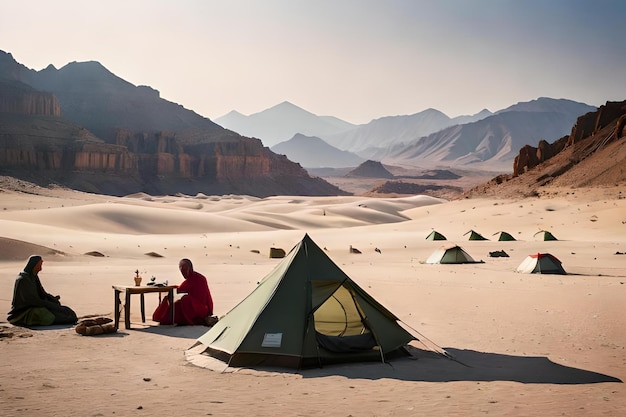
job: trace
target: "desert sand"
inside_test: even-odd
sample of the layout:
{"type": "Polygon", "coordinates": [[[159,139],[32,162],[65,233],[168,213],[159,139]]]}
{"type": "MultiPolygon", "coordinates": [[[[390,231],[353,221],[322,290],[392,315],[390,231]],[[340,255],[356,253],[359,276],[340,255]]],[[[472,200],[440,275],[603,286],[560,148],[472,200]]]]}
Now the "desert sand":
{"type": "MultiPolygon", "coordinates": [[[[616,188],[557,190],[539,198],[443,200],[425,196],[394,198],[342,197],[276,197],[261,199],[244,196],[105,196],[4,181],[0,190],[0,409],[3,416],[132,416],[136,415],[227,416],[562,416],[619,416],[626,410],[626,257],[626,198],[616,188]],[[412,342],[418,353],[435,346],[446,350],[456,361],[433,353],[382,363],[340,365],[302,371],[231,369],[220,374],[190,361],[189,349],[208,328],[203,326],[159,326],[149,320],[142,324],[137,300],[133,300],[132,329],[101,336],[80,336],[71,326],[25,329],[7,324],[15,277],[32,253],[45,257],[40,279],[48,292],[58,295],[81,316],[113,316],[113,284],[132,284],[135,269],[144,277],[179,284],[178,259],[187,256],[208,279],[218,315],[224,315],[282,260],[268,258],[270,246],[289,250],[307,233],[348,275],[411,328],[424,343],[412,342]],[[528,254],[547,251],[561,260],[568,275],[521,274],[514,271],[528,254]],[[456,243],[482,263],[463,265],[429,265],[422,262],[444,243],[456,243]],[[448,237],[448,242],[424,240],[433,228],[448,237]],[[494,240],[498,231],[507,231],[519,240],[503,243],[494,240]],[[540,241],[534,233],[549,229],[559,241],[540,241]],[[467,241],[470,228],[487,237],[490,241],[467,241]],[[509,258],[489,258],[494,250],[505,250],[509,258]],[[351,254],[350,245],[363,253],[351,254]]],[[[156,294],[145,296],[148,317],[159,302],[156,294]]]]}

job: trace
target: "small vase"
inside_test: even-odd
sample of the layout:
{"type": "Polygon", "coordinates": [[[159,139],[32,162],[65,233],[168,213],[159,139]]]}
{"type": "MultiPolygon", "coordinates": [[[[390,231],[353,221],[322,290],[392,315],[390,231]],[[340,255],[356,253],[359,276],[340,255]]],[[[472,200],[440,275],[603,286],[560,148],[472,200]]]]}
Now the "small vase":
{"type": "Polygon", "coordinates": [[[136,276],[135,278],[134,276],[135,286],[140,286],[141,284],[142,278],[140,276],[136,276]]]}

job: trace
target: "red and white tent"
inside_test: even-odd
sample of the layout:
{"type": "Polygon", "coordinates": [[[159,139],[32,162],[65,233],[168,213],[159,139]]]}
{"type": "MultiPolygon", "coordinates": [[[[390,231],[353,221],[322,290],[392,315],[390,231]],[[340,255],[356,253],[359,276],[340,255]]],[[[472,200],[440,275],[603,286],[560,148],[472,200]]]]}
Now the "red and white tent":
{"type": "Polygon", "coordinates": [[[561,274],[565,275],[566,273],[562,266],[561,261],[551,254],[549,253],[538,253],[527,256],[518,267],[516,271],[523,273],[557,274],[561,274]]]}

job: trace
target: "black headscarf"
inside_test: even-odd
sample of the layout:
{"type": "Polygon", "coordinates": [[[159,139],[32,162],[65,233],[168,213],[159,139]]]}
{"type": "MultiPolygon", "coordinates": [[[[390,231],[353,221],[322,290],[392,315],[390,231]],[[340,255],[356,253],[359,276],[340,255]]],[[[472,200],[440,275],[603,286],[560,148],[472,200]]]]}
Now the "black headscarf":
{"type": "Polygon", "coordinates": [[[27,274],[35,275],[33,272],[34,267],[36,266],[38,262],[42,260],[42,257],[38,255],[33,255],[31,256],[30,256],[26,265],[24,268],[24,272],[29,273],[27,274]]]}
{"type": "Polygon", "coordinates": [[[191,260],[187,258],[182,258],[180,262],[184,262],[188,264],[189,265],[191,270],[193,270],[193,265],[191,260]]]}

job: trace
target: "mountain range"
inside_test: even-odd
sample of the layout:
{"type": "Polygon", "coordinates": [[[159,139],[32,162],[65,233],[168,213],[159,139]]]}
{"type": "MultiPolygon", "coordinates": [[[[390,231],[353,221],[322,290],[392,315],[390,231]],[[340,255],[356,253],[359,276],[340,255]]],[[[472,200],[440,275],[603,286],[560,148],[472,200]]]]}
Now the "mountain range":
{"type": "MultiPolygon", "coordinates": [[[[53,183],[84,191],[116,195],[144,192],[152,194],[185,193],[271,195],[344,195],[348,193],[318,177],[311,177],[303,167],[329,165],[354,167],[366,159],[402,167],[425,168],[461,167],[512,173],[511,185],[550,161],[560,164],[532,180],[538,184],[545,184],[565,172],[573,176],[577,165],[585,163],[595,179],[576,180],[581,184],[623,181],[623,139],[626,129],[626,103],[610,102],[599,108],[565,99],[544,98],[516,104],[493,113],[485,110],[475,115],[451,118],[433,108],[408,116],[382,117],[364,125],[352,125],[330,116],[317,116],[286,102],[260,113],[249,121],[270,120],[290,137],[269,147],[254,133],[244,136],[179,105],[162,99],[158,91],[148,86],[135,86],[113,74],[98,62],[73,62],[59,69],[50,66],[40,71],[31,70],[15,61],[9,53],[0,51],[0,174],[23,178],[45,185],[53,183]],[[292,134],[294,130],[314,132],[318,135],[292,134]]],[[[495,178],[496,186],[506,181],[502,178],[495,178]]],[[[229,113],[233,120],[242,117],[236,113],[229,113]]]]}
{"type": "Polygon", "coordinates": [[[531,102],[519,103],[486,118],[475,122],[448,127],[440,131],[404,144],[397,145],[378,152],[381,159],[399,164],[413,163],[423,166],[453,166],[478,167],[489,170],[505,172],[510,170],[513,162],[519,151],[526,144],[536,145],[540,140],[553,141],[568,134],[579,116],[597,110],[593,106],[561,99],[540,98],[531,102]]]}
{"type": "Polygon", "coordinates": [[[291,138],[297,134],[312,136],[325,136],[353,129],[355,125],[332,116],[318,116],[286,101],[263,111],[247,116],[236,111],[232,111],[221,117],[216,118],[215,122],[226,128],[237,132],[245,136],[260,138],[266,146],[270,147],[291,138]]]}
{"type": "Polygon", "coordinates": [[[381,117],[363,125],[351,126],[346,123],[334,123],[331,128],[326,117],[318,117],[307,111],[287,102],[250,116],[238,115],[237,119],[216,118],[217,122],[234,131],[245,128],[247,134],[259,138],[277,152],[285,155],[305,167],[319,167],[319,158],[315,157],[317,153],[327,155],[327,159],[333,161],[333,167],[352,165],[356,155],[364,160],[373,159],[388,163],[428,167],[471,167],[484,170],[501,171],[510,170],[517,150],[526,144],[535,144],[540,140],[555,140],[567,134],[578,116],[593,111],[597,107],[564,99],[543,98],[519,103],[493,113],[486,109],[474,115],[451,118],[438,110],[430,109],[410,115],[381,117]],[[308,137],[320,139],[337,150],[329,148],[319,142],[307,144],[307,152],[297,148],[305,145],[301,137],[298,143],[278,144],[272,145],[278,138],[290,134],[296,135],[300,131],[311,132],[308,137]]]}

